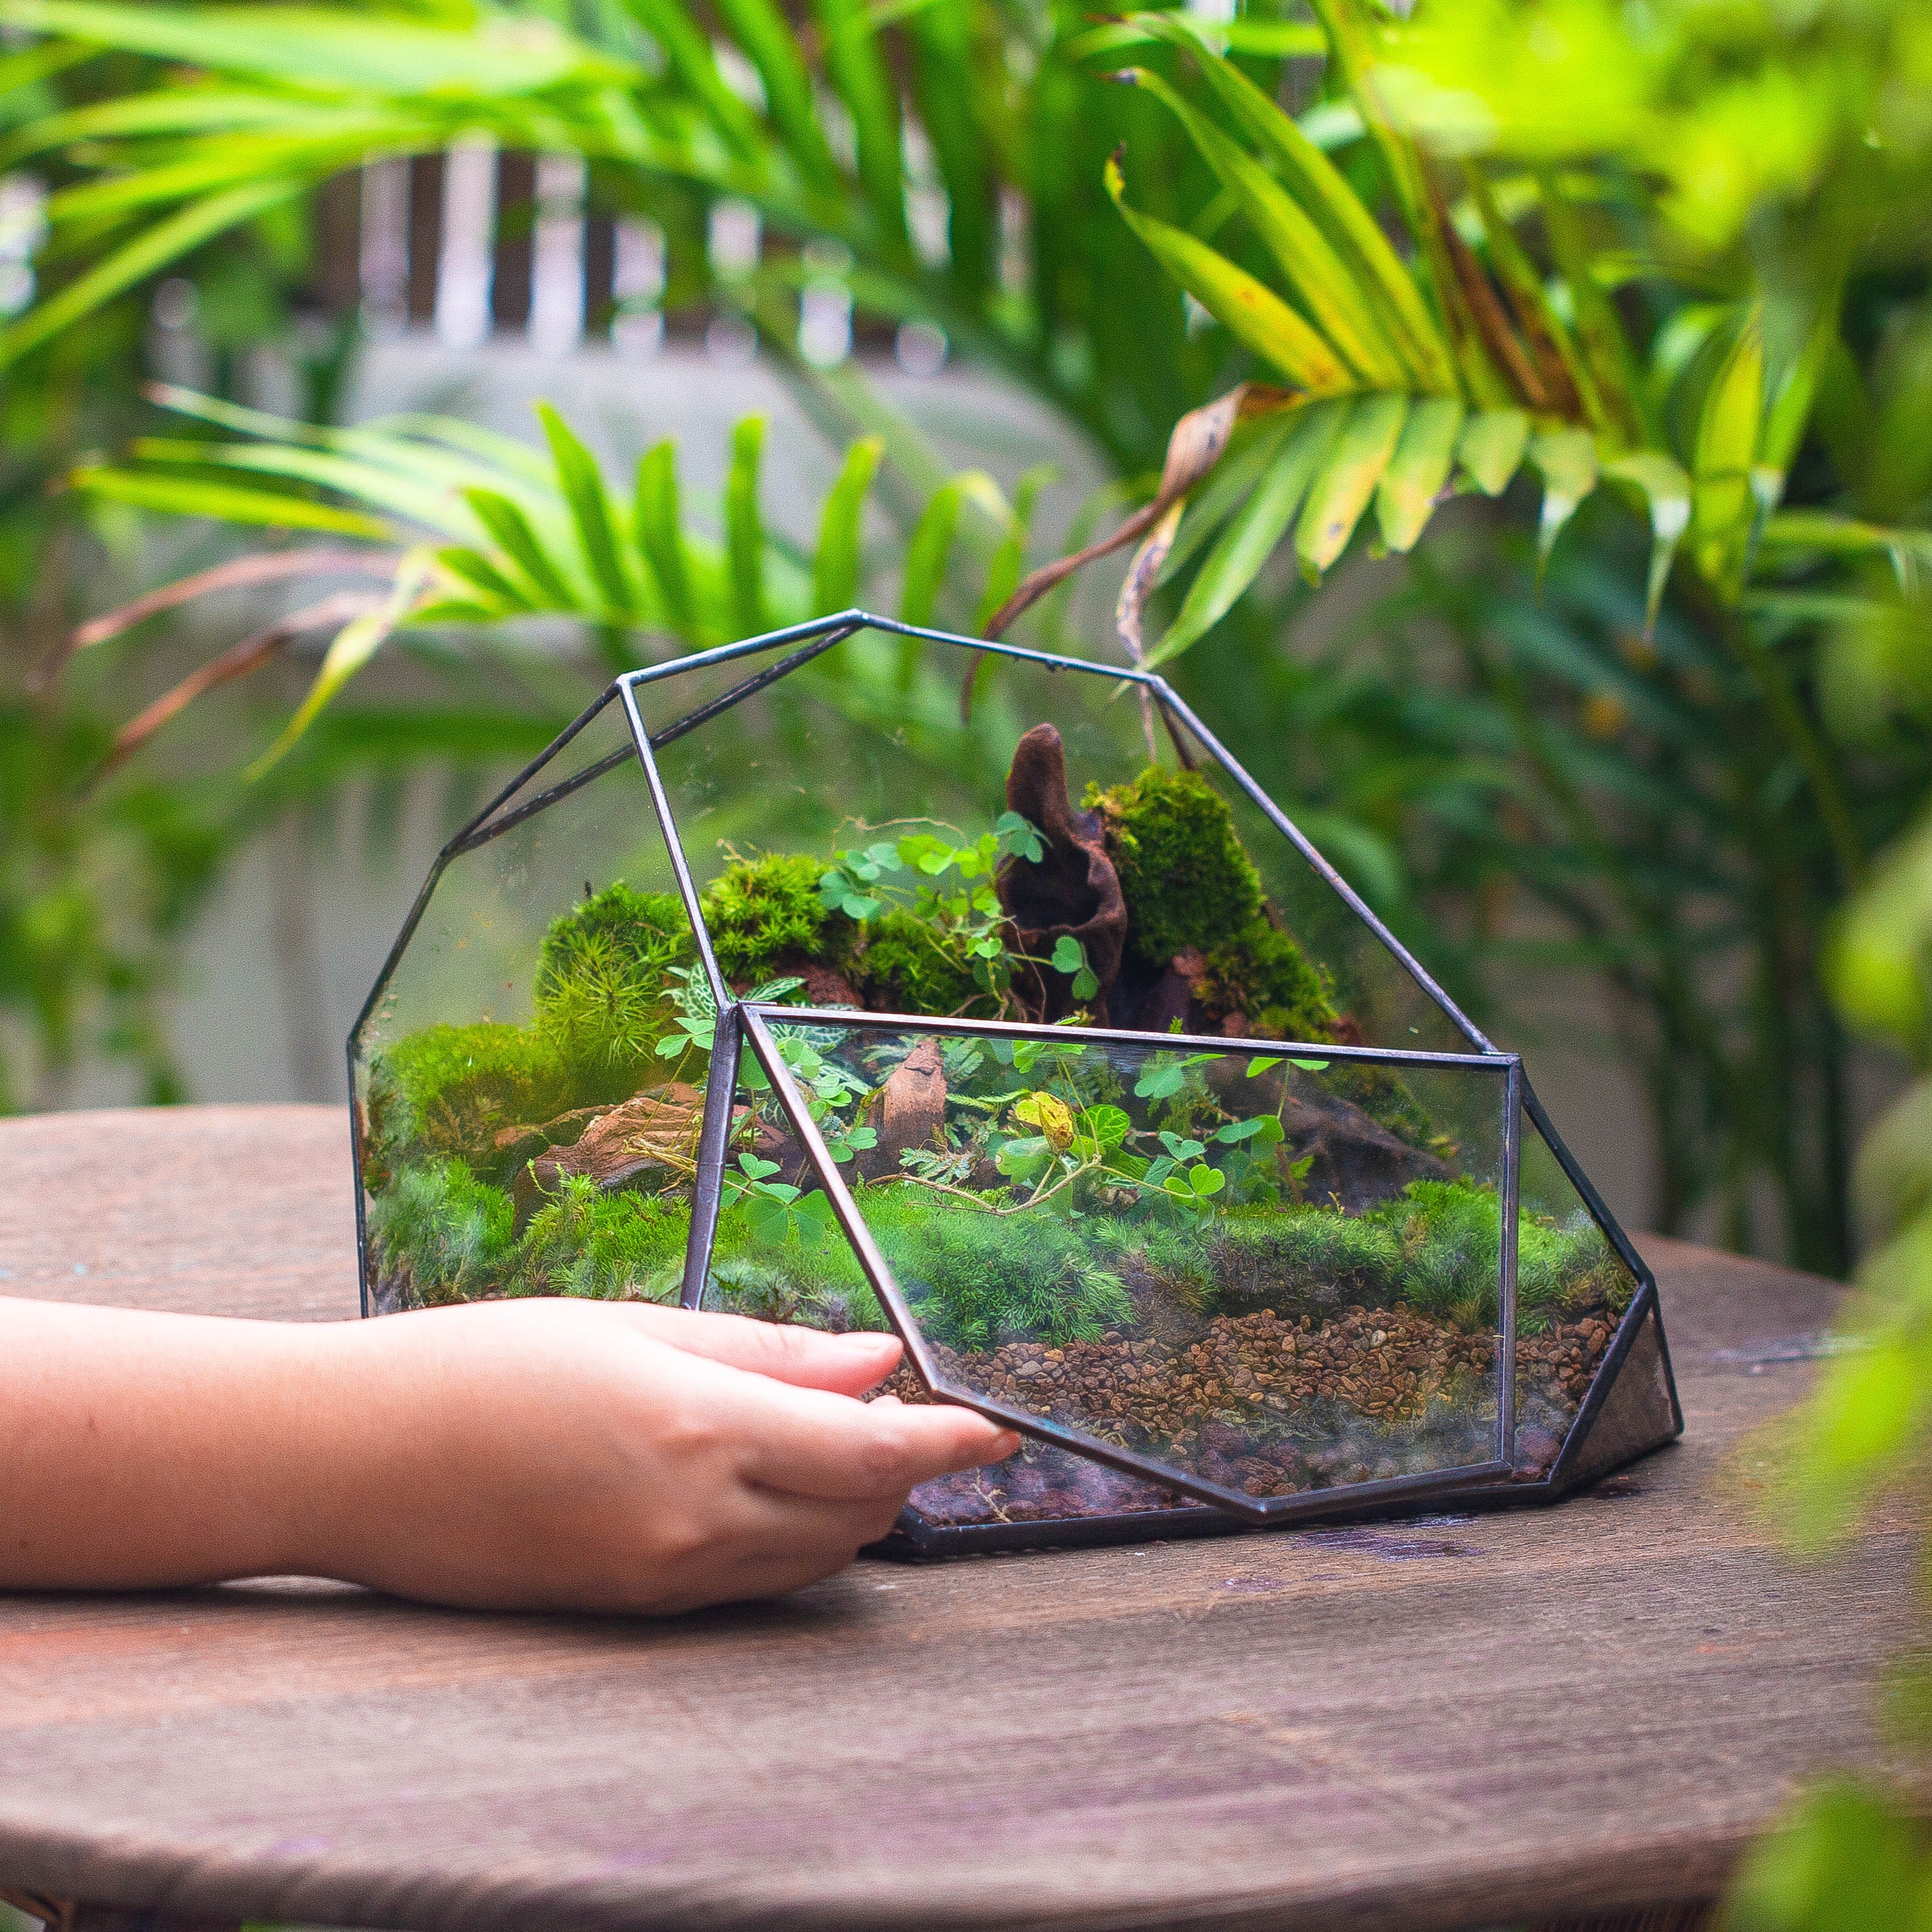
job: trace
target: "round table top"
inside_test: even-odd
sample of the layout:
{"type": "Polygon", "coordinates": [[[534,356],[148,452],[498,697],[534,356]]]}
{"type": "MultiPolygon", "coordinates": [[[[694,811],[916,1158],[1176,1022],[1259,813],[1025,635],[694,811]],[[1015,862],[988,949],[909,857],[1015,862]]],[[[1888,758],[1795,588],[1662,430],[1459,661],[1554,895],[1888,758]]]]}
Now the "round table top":
{"type": "MultiPolygon", "coordinates": [[[[1544,1510],[913,1566],[868,1561],[786,1600],[664,1622],[444,1612],[331,1584],[290,1579],[146,1596],[0,1595],[0,1882],[62,1897],[202,1918],[526,1932],[533,1924],[758,1928],[1460,1926],[1705,1897],[1809,1771],[1870,1756],[1874,1686],[1909,1623],[1912,1557],[1906,1525],[1882,1516],[1840,1566],[1792,1568],[1748,1511],[1765,1449],[1741,1438],[1800,1394],[1837,1291],[1817,1280],[1660,1240],[1642,1244],[1658,1274],[1688,1428],[1683,1441],[1570,1502],[1544,1510]]],[[[0,1292],[295,1319],[350,1318],[356,1304],[346,1118],[320,1108],[212,1108],[29,1118],[0,1123],[0,1292]]]]}

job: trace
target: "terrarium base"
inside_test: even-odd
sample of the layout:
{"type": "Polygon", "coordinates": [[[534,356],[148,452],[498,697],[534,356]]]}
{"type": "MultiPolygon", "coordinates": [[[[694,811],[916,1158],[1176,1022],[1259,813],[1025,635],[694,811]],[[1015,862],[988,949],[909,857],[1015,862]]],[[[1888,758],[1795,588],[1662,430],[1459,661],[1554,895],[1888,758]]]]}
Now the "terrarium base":
{"type": "Polygon", "coordinates": [[[1612,1333],[1594,1319],[1541,1338],[1541,1346],[1522,1360],[1516,1471],[1410,1496],[1364,1498],[1355,1488],[1339,1487],[1330,1506],[1318,1490],[1305,1493],[1292,1520],[1262,1526],[1042,1445],[1028,1449],[1022,1480],[999,1481],[998,1472],[968,1472],[928,1487],[928,1508],[908,1508],[895,1531],[866,1553],[901,1560],[1041,1548],[1090,1546],[1532,1506],[1562,1501],[1674,1440],[1682,1430],[1654,1288],[1646,1284],[1612,1333]],[[1522,1413],[1549,1418],[1550,1397],[1568,1397],[1564,1439],[1560,1444],[1522,1413]],[[988,1520],[943,1520],[940,1509],[953,1515],[983,1510],[988,1520]],[[1059,1514],[1078,1489],[1085,1513],[1059,1514]]]}

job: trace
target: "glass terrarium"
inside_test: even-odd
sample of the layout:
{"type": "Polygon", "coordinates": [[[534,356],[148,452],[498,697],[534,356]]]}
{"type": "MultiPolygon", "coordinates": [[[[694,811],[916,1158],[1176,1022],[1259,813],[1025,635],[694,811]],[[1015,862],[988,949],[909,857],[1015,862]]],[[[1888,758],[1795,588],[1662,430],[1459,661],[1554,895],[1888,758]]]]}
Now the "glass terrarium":
{"type": "Polygon", "coordinates": [[[892,1328],[905,1345],[890,1393],[969,1406],[1021,1432],[1015,1456],[916,1491],[896,1540],[925,1552],[1211,1532],[1281,1520],[1552,1498],[1669,1440],[1682,1430],[1654,1282],[1552,1129],[1513,1055],[1495,1049],[1159,677],[950,636],[855,612],[626,675],[442,851],[350,1040],[365,1313],[530,1294],[643,1300],[836,1329],[892,1328]]]}

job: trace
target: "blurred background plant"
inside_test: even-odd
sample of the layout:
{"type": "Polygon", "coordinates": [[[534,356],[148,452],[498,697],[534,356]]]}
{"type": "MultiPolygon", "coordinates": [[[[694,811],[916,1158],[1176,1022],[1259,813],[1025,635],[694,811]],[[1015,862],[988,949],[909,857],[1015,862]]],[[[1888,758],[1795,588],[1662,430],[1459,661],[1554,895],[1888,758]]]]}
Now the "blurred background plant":
{"type": "MultiPolygon", "coordinates": [[[[1652,1134],[1652,1219],[1839,1274],[1866,1247],[1865,1348],[1834,1364],[1808,1421],[1796,1519],[1820,1542],[1912,1464],[1932,1390],[1932,1084],[1912,1085],[1854,1156],[1862,1035],[1923,1072],[1932,905],[1924,592],[1931,444],[1932,18],[1900,0],[1427,0],[1405,20],[1360,0],[1127,16],[994,0],[818,0],[795,18],[765,0],[540,0],[340,7],[0,0],[6,167],[31,227],[0,348],[9,425],[3,978],[18,1098],[50,1099],[84,1050],[130,1054],[170,1091],[157,1017],[175,935],[238,839],[368,769],[482,770],[541,740],[612,668],[865,598],[923,620],[1156,660],[1472,1010],[1512,1043],[1535,1043],[1537,985],[1560,972],[1640,1079],[1652,1134]],[[501,154],[574,157],[588,207],[649,226],[659,254],[641,309],[764,354],[835,455],[808,535],[774,524],[759,419],[737,424],[715,502],[685,488],[668,444],[622,474],[559,415],[524,445],[452,421],[340,426],[356,297],[322,298],[342,176],[370,161],[489,144],[501,154]],[[1034,399],[1102,472],[1050,557],[1036,535],[1045,478],[951,468],[851,345],[896,344],[903,364],[955,360],[1034,399]],[[298,604],[170,686],[139,590],[188,574],[170,621],[211,566],[293,590],[298,604]],[[192,699],[285,658],[304,639],[324,647],[301,710],[230,712],[225,742],[160,730],[192,699]],[[160,289],[200,302],[207,397],[136,386],[160,289]],[[1129,562],[1115,640],[1084,629],[1075,572],[1110,555],[1129,562]],[[277,415],[238,407],[246,351],[270,341],[304,376],[277,415]],[[349,686],[379,649],[407,655],[404,701],[349,686]]],[[[1754,1870],[1740,1923],[1822,1926],[1804,1888],[1876,1814],[1840,1792],[1754,1870]]],[[[530,190],[497,209],[500,238],[538,218],[530,190]]]]}
{"type": "MultiPolygon", "coordinates": [[[[1888,22],[1691,29],[1667,12],[1612,62],[1563,56],[1528,78],[1580,92],[1574,122],[1520,120],[1524,75],[1490,55],[1516,11],[1424,14],[1405,32],[1354,0],[1300,17],[1146,15],[1117,22],[958,0],[878,16],[825,0],[796,28],[764,0],[738,0],[698,21],[670,0],[576,7],[202,8],[4,0],[0,14],[60,75],[117,74],[100,98],[30,121],[7,159],[72,178],[50,206],[50,293],[0,337],[12,365],[216,236],[314,219],[323,184],[371,154],[436,154],[464,140],[584,157],[592,203],[650,219],[663,238],[661,308],[734,320],[765,348],[837,449],[872,448],[855,568],[773,558],[808,592],[835,580],[955,626],[984,622],[1020,578],[1039,478],[1009,499],[982,475],[953,476],[857,360],[808,355],[813,300],[833,289],[857,329],[910,330],[1030,392],[1098,452],[1112,475],[1073,520],[1072,547],[1127,510],[1154,654],[1471,1006],[1514,1040],[1534,1040],[1530,982],[1562,968],[1586,986],[1651,1116],[1650,1218],[1835,1272],[1850,1262],[1852,1048],[1821,986],[1816,936],[1869,855],[1904,826],[1924,785],[1923,733],[1882,682],[1916,623],[1906,598],[1924,554],[1910,220],[1858,230],[1870,195],[1909,193],[1839,69],[1886,73],[1888,22]],[[1800,164],[1759,154],[1720,210],[1652,169],[1647,142],[1718,148],[1741,73],[1826,96],[1800,164]],[[749,219],[749,248],[715,247],[722,210],[749,219]],[[1306,581],[1352,558],[1349,590],[1318,598],[1306,581]],[[1368,548],[1408,553],[1408,566],[1361,566],[1368,548]],[[1838,188],[1846,156],[1870,192],[1838,188]]],[[[748,578],[704,620],[668,604],[647,556],[621,582],[584,556],[526,582],[446,470],[416,489],[267,447],[196,448],[179,434],[84,476],[93,501],[286,517],[235,494],[242,481],[378,515],[398,556],[430,533],[496,560],[457,600],[426,582],[405,638],[422,654],[434,617],[473,662],[483,623],[543,610],[585,620],[588,668],[722,635],[767,608],[748,578]]],[[[758,431],[740,429],[713,540],[751,556],[758,431]]],[[[1072,645],[1064,591],[1021,620],[1043,641],[1072,645]]],[[[384,626],[358,615],[332,681],[384,626]]],[[[546,545],[575,542],[555,476],[546,545]]],[[[603,501],[635,520],[629,480],[604,478],[603,501]]],[[[1588,12],[1544,23],[1558,40],[1584,35],[1588,12]]]]}

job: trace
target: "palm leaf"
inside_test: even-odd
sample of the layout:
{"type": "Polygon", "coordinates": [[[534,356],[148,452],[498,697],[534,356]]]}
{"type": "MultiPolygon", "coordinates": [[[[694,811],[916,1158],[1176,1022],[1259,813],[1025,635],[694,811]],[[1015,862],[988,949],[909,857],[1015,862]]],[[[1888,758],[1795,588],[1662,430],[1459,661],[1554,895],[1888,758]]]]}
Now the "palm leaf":
{"type": "Polygon", "coordinates": [[[1352,379],[1346,365],[1312,327],[1265,285],[1194,236],[1130,207],[1124,200],[1124,181],[1118,154],[1106,165],[1106,188],[1129,224],[1172,275],[1239,340],[1298,388],[1315,395],[1338,394],[1352,386],[1352,379]]]}
{"type": "Polygon", "coordinates": [[[1382,310],[1400,322],[1394,344],[1416,386],[1444,394],[1457,387],[1452,357],[1442,331],[1412,277],[1371,212],[1325,154],[1240,70],[1212,51],[1192,20],[1180,14],[1141,14],[1132,16],[1132,25],[1154,37],[1186,48],[1196,57],[1204,76],[1236,123],[1276,168],[1363,286],[1376,290],[1382,310]]]}
{"type": "Polygon", "coordinates": [[[765,423],[763,418],[752,415],[740,420],[734,428],[725,502],[727,547],[732,607],[731,620],[741,635],[754,635],[770,628],[764,572],[765,542],[758,502],[758,488],[765,423]]]}
{"type": "Polygon", "coordinates": [[[865,504],[884,453],[883,441],[868,437],[854,444],[828,496],[822,514],[814,568],[813,598],[815,614],[829,614],[851,608],[857,600],[860,570],[862,527],[865,504]]]}
{"type": "Polygon", "coordinates": [[[556,465],[557,478],[572,514],[584,564],[613,614],[631,611],[635,599],[620,548],[616,532],[616,516],[595,459],[550,405],[539,403],[537,411],[556,465]]]}
{"type": "Polygon", "coordinates": [[[1174,624],[1146,658],[1150,668],[1174,657],[1188,648],[1221,619],[1250,586],[1292,525],[1349,405],[1340,400],[1312,404],[1299,412],[1282,447],[1239,510],[1229,519],[1194,579],[1174,624]]]}
{"type": "Polygon", "coordinates": [[[1645,451],[1628,454],[1604,466],[1604,476],[1634,487],[1646,501],[1652,532],[1652,547],[1647,578],[1644,636],[1652,638],[1672,562],[1691,519],[1691,484],[1682,465],[1663,452],[1645,451]]]}
{"type": "Polygon", "coordinates": [[[1122,75],[1166,105],[1228,190],[1328,344],[1365,384],[1398,388],[1405,383],[1408,374],[1392,344],[1391,333],[1366,298],[1370,291],[1350,274],[1322,230],[1276,181],[1158,76],[1136,68],[1122,75]]]}
{"type": "Polygon", "coordinates": [[[1315,582],[1340,557],[1374,496],[1396,449],[1408,412],[1407,399],[1400,395],[1384,394],[1364,398],[1354,403],[1330,446],[1308,494],[1296,529],[1296,550],[1304,574],[1315,582]]]}
{"type": "Polygon", "coordinates": [[[1420,538],[1449,483],[1466,413],[1460,399],[1430,397],[1418,399],[1410,406],[1398,441],[1376,488],[1378,525],[1383,544],[1393,553],[1406,554],[1420,538]]]}

